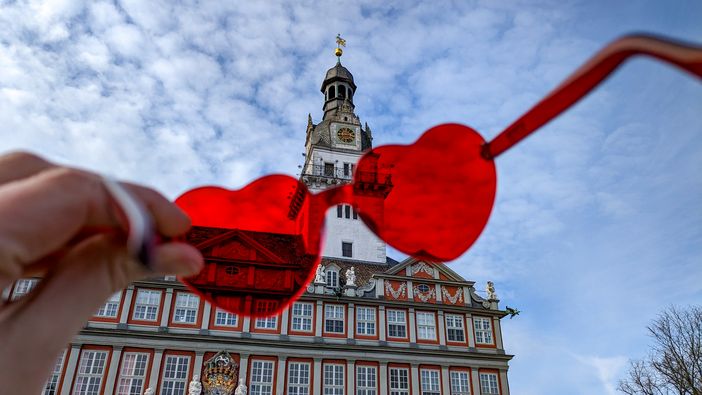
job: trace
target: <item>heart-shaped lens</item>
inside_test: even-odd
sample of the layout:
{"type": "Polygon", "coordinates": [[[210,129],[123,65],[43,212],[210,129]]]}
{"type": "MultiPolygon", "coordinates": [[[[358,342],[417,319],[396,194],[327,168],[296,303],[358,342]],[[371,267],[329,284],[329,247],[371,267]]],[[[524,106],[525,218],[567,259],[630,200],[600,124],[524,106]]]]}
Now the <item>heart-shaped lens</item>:
{"type": "Polygon", "coordinates": [[[176,199],[176,204],[192,218],[193,226],[186,240],[200,250],[205,258],[205,268],[196,276],[183,279],[192,289],[217,306],[238,314],[257,317],[269,316],[278,313],[303,293],[320,259],[320,236],[324,210],[311,210],[312,201],[305,185],[288,176],[276,175],[262,178],[237,191],[232,191],[216,187],[204,187],[191,190],[176,199]],[[311,216],[311,211],[323,213],[311,216]]]}
{"type": "Polygon", "coordinates": [[[414,257],[436,261],[450,261],[461,255],[474,243],[487,223],[494,202],[496,186],[496,173],[493,161],[484,159],[480,153],[485,142],[480,134],[468,127],[456,124],[443,124],[430,129],[412,145],[392,145],[379,147],[365,154],[358,163],[353,186],[354,202],[366,224],[382,239],[395,248],[414,257]]]}

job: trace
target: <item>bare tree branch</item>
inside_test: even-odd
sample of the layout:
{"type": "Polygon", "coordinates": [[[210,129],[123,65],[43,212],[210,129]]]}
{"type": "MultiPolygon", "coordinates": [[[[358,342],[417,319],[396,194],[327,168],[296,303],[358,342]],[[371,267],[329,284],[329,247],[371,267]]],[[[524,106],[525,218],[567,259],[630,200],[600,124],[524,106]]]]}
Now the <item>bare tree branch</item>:
{"type": "Polygon", "coordinates": [[[618,390],[628,395],[667,395],[671,394],[686,395],[702,395],[702,306],[692,306],[686,309],[671,307],[660,315],[647,329],[654,342],[651,348],[651,354],[647,359],[631,361],[628,376],[619,383],[618,390]]]}

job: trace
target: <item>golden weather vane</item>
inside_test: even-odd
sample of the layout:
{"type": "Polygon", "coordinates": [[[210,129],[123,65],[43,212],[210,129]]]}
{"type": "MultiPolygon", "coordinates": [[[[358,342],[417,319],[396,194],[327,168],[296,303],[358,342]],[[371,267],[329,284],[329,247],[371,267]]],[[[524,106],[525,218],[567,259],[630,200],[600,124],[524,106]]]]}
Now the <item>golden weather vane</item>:
{"type": "Polygon", "coordinates": [[[340,48],[346,46],[346,40],[341,37],[340,34],[337,34],[336,39],[337,47],[335,50],[335,55],[340,58],[344,51],[340,48]]]}

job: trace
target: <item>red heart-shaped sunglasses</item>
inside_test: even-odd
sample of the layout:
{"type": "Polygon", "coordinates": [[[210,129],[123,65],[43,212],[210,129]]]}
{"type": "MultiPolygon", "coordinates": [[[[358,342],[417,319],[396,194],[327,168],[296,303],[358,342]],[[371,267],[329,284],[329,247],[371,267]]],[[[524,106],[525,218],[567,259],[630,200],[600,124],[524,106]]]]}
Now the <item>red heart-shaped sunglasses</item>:
{"type": "Polygon", "coordinates": [[[330,207],[341,204],[351,204],[366,225],[381,239],[394,248],[411,256],[436,262],[450,261],[464,253],[476,240],[486,225],[494,203],[496,188],[495,158],[573,105],[607,77],[626,59],[635,55],[649,55],[702,77],[702,47],[646,35],[632,35],[619,39],[604,48],[547,96],[490,142],[486,142],[478,132],[464,125],[444,124],[429,129],[413,144],[380,146],[365,153],[358,162],[351,183],[312,194],[302,181],[283,175],[265,176],[236,191],[215,187],[202,187],[191,190],[176,199],[176,204],[189,214],[194,226],[186,239],[204,254],[206,265],[198,275],[181,280],[196,292],[219,307],[235,313],[257,317],[277,314],[301,295],[312,280],[320,260],[325,213],[330,207]]]}

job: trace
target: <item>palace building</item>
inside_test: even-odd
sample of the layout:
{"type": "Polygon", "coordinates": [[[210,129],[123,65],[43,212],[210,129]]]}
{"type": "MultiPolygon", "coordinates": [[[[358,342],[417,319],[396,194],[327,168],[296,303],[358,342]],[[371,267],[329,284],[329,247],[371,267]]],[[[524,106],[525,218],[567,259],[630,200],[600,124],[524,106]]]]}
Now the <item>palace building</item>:
{"type": "MultiPolygon", "coordinates": [[[[325,244],[320,268],[300,299],[279,314],[265,318],[252,319],[220,310],[191,292],[173,277],[137,281],[105,302],[57,360],[43,395],[95,394],[198,394],[211,395],[246,394],[423,395],[509,394],[508,363],[512,356],[504,352],[500,321],[505,315],[491,286],[484,298],[476,293],[475,283],[459,276],[448,265],[409,258],[399,262],[386,255],[386,244],[369,231],[351,205],[339,205],[327,212],[325,244]]],[[[315,124],[309,115],[305,143],[305,160],[300,178],[312,192],[351,182],[355,165],[362,153],[372,147],[372,130],[355,115],[354,98],[357,88],[352,74],[340,63],[341,49],[337,48],[338,63],[327,71],[320,89],[324,96],[322,120],[315,124]]],[[[288,263],[286,254],[261,241],[263,236],[240,231],[207,230],[197,236],[213,251],[226,251],[229,264],[270,265],[277,262],[288,263]]],[[[3,299],[12,301],[31,291],[39,279],[22,279],[3,292],[3,299]]],[[[291,286],[282,280],[274,288],[291,286]]]]}

